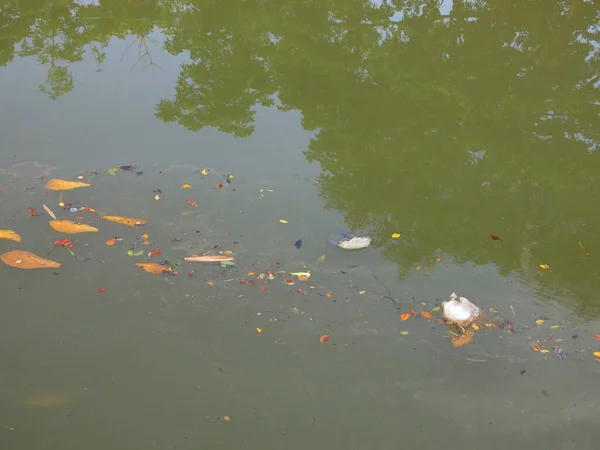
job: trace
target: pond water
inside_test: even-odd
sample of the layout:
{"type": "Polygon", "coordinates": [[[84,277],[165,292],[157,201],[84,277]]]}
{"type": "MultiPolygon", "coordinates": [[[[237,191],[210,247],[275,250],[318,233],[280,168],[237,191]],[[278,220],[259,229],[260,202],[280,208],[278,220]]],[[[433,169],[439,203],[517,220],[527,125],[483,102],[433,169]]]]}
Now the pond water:
{"type": "Polygon", "coordinates": [[[580,0],[571,2],[444,1],[378,2],[200,1],[83,2],[27,0],[0,5],[0,189],[1,228],[17,231],[23,241],[0,240],[0,253],[22,249],[61,263],[62,268],[31,270],[0,266],[1,449],[333,449],[502,449],[506,448],[595,449],[599,440],[600,310],[600,216],[595,203],[598,193],[600,3],[580,0]],[[441,322],[440,304],[453,292],[468,297],[486,312],[471,343],[453,347],[451,329],[441,322]],[[349,252],[331,245],[329,234],[353,230],[373,238],[370,248],[349,252]],[[58,217],[96,226],[97,233],[62,234],[50,228],[44,204],[58,217]],[[93,186],[59,192],[44,188],[50,178],[76,181],[80,177],[93,186]],[[192,254],[232,255],[236,266],[183,261],[192,254]],[[146,273],[135,263],[170,263],[177,275],[146,273]],[[101,219],[105,214],[148,220],[145,226],[131,227],[101,219]],[[71,249],[54,244],[63,237],[74,242],[71,249]],[[289,273],[310,272],[308,280],[289,273]]]}

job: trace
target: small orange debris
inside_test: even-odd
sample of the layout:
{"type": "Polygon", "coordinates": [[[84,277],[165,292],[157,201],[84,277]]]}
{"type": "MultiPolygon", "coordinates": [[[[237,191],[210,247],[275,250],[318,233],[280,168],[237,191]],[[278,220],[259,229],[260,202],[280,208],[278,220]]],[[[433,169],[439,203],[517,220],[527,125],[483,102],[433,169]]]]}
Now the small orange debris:
{"type": "Polygon", "coordinates": [[[197,207],[197,202],[193,200],[189,199],[187,199],[186,202],[190,205],[195,207],[196,205],[197,207]]]}
{"type": "Polygon", "coordinates": [[[107,240],[106,243],[107,246],[111,246],[115,245],[115,244],[117,240],[114,236],[113,238],[107,240]]]}
{"type": "Polygon", "coordinates": [[[402,321],[408,320],[410,318],[410,314],[404,313],[403,315],[402,313],[400,317],[402,321]]]}
{"type": "Polygon", "coordinates": [[[427,319],[431,319],[432,317],[431,313],[427,311],[421,311],[421,316],[425,317],[427,319]]]}
{"type": "Polygon", "coordinates": [[[493,328],[497,326],[493,323],[489,322],[484,325],[489,328],[493,328]]]}
{"type": "Polygon", "coordinates": [[[410,308],[409,312],[411,315],[415,317],[419,315],[418,314],[415,310],[411,309],[410,308]]]}
{"type": "Polygon", "coordinates": [[[255,272],[248,272],[247,276],[249,276],[250,277],[255,275],[255,272]]]}
{"type": "Polygon", "coordinates": [[[436,262],[438,262],[438,263],[443,261],[442,258],[438,258],[437,257],[436,262]]]}
{"type": "Polygon", "coordinates": [[[330,334],[325,334],[321,336],[319,340],[320,340],[320,343],[324,343],[328,341],[330,338],[330,334]]]}
{"type": "Polygon", "coordinates": [[[600,340],[600,334],[595,334],[594,336],[593,334],[593,339],[596,340],[600,340]]]}
{"type": "Polygon", "coordinates": [[[326,295],[328,298],[332,298],[332,294],[331,293],[327,293],[326,295]]]}

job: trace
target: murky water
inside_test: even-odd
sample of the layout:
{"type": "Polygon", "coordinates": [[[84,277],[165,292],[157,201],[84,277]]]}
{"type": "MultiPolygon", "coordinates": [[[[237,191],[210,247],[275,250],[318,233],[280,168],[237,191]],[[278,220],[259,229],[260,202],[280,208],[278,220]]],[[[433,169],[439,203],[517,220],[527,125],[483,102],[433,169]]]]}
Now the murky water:
{"type": "Polygon", "coordinates": [[[598,180],[598,3],[589,1],[559,2],[350,2],[62,2],[23,1],[0,5],[0,137],[0,228],[17,230],[23,241],[0,240],[0,253],[22,249],[62,263],[61,269],[22,270],[1,265],[0,328],[2,375],[0,386],[0,449],[290,449],[503,448],[595,449],[600,438],[598,402],[600,334],[598,180]],[[453,290],[479,304],[487,316],[470,344],[455,349],[437,307],[453,290]],[[330,244],[330,233],[358,229],[374,238],[369,249],[349,253],[330,244]],[[64,236],[50,228],[44,203],[58,216],[99,227],[99,232],[64,236]],[[184,257],[209,251],[232,252],[237,266],[184,262],[184,257]],[[76,180],[80,175],[94,186],[57,193],[43,188],[49,178],[76,180]],[[178,276],[146,274],[135,263],[172,262],[178,276]],[[142,218],[148,225],[132,228],[100,219],[103,214],[142,218]],[[432,312],[432,320],[420,316],[399,319],[411,310],[432,312]],[[72,254],[53,242],[64,237],[73,240],[72,254]],[[311,279],[302,282],[288,273],[308,271],[311,279]],[[108,171],[122,165],[136,165],[135,171],[108,171]]]}

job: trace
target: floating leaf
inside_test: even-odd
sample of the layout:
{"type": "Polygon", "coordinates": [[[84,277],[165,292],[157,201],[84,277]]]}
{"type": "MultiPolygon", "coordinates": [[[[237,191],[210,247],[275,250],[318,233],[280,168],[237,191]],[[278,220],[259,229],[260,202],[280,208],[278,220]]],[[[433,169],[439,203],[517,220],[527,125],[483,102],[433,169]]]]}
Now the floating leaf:
{"type": "Polygon", "coordinates": [[[595,352],[592,354],[596,357],[600,357],[600,352],[595,352]]]}
{"type": "Polygon", "coordinates": [[[408,335],[408,331],[400,331],[400,334],[404,336],[408,335]]]}
{"type": "Polygon", "coordinates": [[[257,327],[256,330],[258,334],[259,332],[259,334],[263,332],[263,330],[262,329],[257,327]]]}
{"type": "Polygon", "coordinates": [[[593,339],[596,340],[600,340],[600,334],[595,334],[594,336],[593,334],[593,339]]]}
{"type": "Polygon", "coordinates": [[[469,326],[465,331],[465,333],[460,335],[452,334],[450,335],[451,342],[454,347],[461,347],[471,342],[472,339],[475,335],[475,331],[469,326]]]}
{"type": "Polygon", "coordinates": [[[49,222],[50,227],[57,231],[61,233],[68,234],[75,234],[87,232],[97,232],[100,230],[98,228],[84,224],[80,224],[69,220],[55,220],[49,222]]]}
{"type": "Polygon", "coordinates": [[[201,172],[201,173],[203,176],[207,176],[208,174],[208,173],[207,169],[204,168],[201,172]]]}
{"type": "Polygon", "coordinates": [[[419,315],[418,314],[415,310],[411,309],[410,308],[409,312],[411,315],[415,317],[419,315]]]}
{"type": "Polygon", "coordinates": [[[283,224],[287,224],[288,222],[287,220],[281,219],[278,221],[283,224]]]}
{"type": "Polygon", "coordinates": [[[116,237],[114,237],[112,238],[107,240],[106,243],[107,246],[113,246],[116,242],[117,241],[116,237]]]}
{"type": "Polygon", "coordinates": [[[490,313],[497,314],[498,312],[498,310],[494,309],[496,308],[490,307],[489,310],[490,313]]]}
{"type": "Polygon", "coordinates": [[[402,313],[400,317],[402,321],[408,320],[410,318],[410,314],[404,313],[403,315],[402,313]]]}
{"type": "Polygon", "coordinates": [[[45,188],[49,190],[53,190],[60,191],[75,189],[75,188],[88,187],[92,184],[81,182],[76,182],[58,179],[51,179],[46,183],[45,188]]]}
{"type": "Polygon", "coordinates": [[[560,328],[560,325],[552,325],[551,324],[550,329],[556,329],[560,328]]]}
{"type": "Polygon", "coordinates": [[[443,261],[442,258],[438,258],[437,257],[436,262],[438,262],[438,263],[443,261]]]}
{"type": "Polygon", "coordinates": [[[317,261],[317,264],[321,264],[325,262],[326,256],[325,254],[324,254],[320,256],[317,261]]]}
{"type": "Polygon", "coordinates": [[[159,275],[165,273],[169,273],[174,275],[176,274],[170,266],[156,263],[136,263],[136,267],[140,267],[148,273],[157,274],[159,275]]]}
{"type": "Polygon", "coordinates": [[[12,267],[23,269],[55,268],[59,268],[62,266],[60,263],[50,260],[45,259],[34,254],[33,253],[21,250],[13,250],[0,255],[0,260],[6,264],[12,267]]]}
{"type": "Polygon", "coordinates": [[[16,242],[21,242],[21,236],[18,234],[13,230],[7,229],[2,229],[4,230],[0,230],[0,239],[12,240],[16,242]]]}
{"type": "Polygon", "coordinates": [[[432,310],[432,312],[436,312],[440,310],[442,308],[439,306],[435,306],[437,307],[432,308],[431,312],[432,310]]]}
{"type": "Polygon", "coordinates": [[[493,323],[489,322],[484,325],[489,328],[493,328],[497,326],[493,323]]]}
{"type": "Polygon", "coordinates": [[[297,272],[291,273],[290,271],[290,275],[292,275],[292,276],[300,279],[304,279],[301,281],[305,281],[309,279],[311,275],[311,273],[309,272],[297,272]]]}
{"type": "Polygon", "coordinates": [[[540,349],[539,352],[542,353],[548,353],[551,351],[544,349],[540,349]]]}
{"type": "Polygon", "coordinates": [[[538,352],[542,349],[541,348],[539,344],[536,344],[532,346],[532,350],[538,352]]]}
{"type": "Polygon", "coordinates": [[[550,267],[549,265],[545,264],[541,264],[538,266],[542,269],[549,269],[550,267]]]}
{"type": "Polygon", "coordinates": [[[393,233],[391,237],[393,238],[391,239],[398,239],[402,236],[401,235],[400,233],[393,233]]]}
{"type": "Polygon", "coordinates": [[[431,313],[427,311],[421,311],[421,316],[425,317],[427,319],[431,319],[432,317],[431,313]]]}
{"type": "Polygon", "coordinates": [[[537,319],[539,320],[536,320],[536,324],[539,325],[541,325],[545,323],[545,320],[541,319],[537,319]]]}
{"type": "Polygon", "coordinates": [[[189,184],[184,184],[180,187],[183,189],[191,189],[191,185],[189,184]]]}
{"type": "Polygon", "coordinates": [[[324,343],[328,341],[330,338],[330,334],[325,334],[321,336],[319,340],[320,340],[320,343],[324,343]]]}
{"type": "Polygon", "coordinates": [[[143,219],[130,218],[119,216],[103,216],[102,219],[113,222],[133,227],[137,226],[141,226],[146,225],[147,221],[143,219]]]}
{"type": "Polygon", "coordinates": [[[480,328],[477,324],[473,324],[471,325],[474,330],[478,331],[480,328]]]}
{"type": "Polygon", "coordinates": [[[196,205],[197,207],[197,202],[193,200],[189,199],[187,199],[186,202],[190,205],[195,207],[196,205]]]}
{"type": "Polygon", "coordinates": [[[493,240],[498,241],[502,239],[498,236],[494,235],[490,235],[490,238],[493,240]]]}
{"type": "Polygon", "coordinates": [[[120,168],[116,167],[114,168],[109,169],[108,168],[107,173],[112,176],[116,176],[116,174],[119,169],[120,168]]]}

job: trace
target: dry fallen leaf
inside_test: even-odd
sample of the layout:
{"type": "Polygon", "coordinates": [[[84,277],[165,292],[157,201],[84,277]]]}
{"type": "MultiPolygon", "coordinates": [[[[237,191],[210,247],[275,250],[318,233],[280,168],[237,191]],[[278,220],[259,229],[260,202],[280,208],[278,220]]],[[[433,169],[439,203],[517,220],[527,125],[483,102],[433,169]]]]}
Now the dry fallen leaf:
{"type": "Polygon", "coordinates": [[[549,350],[544,349],[540,349],[539,352],[542,353],[549,353],[549,350]]]}
{"type": "Polygon", "coordinates": [[[595,334],[594,336],[593,334],[593,339],[596,340],[600,340],[600,334],[595,334]]]}
{"type": "Polygon", "coordinates": [[[201,172],[201,173],[203,176],[207,176],[208,174],[208,173],[207,169],[203,169],[201,172]]]}
{"type": "Polygon", "coordinates": [[[260,328],[256,328],[256,330],[259,334],[263,332],[264,331],[260,328]]]}
{"type": "Polygon", "coordinates": [[[114,236],[113,238],[107,240],[106,243],[107,246],[111,246],[115,245],[115,244],[117,240],[114,236]]]}
{"type": "Polygon", "coordinates": [[[57,231],[61,233],[68,234],[74,234],[88,232],[97,232],[100,230],[98,228],[84,224],[80,224],[69,220],[54,220],[49,222],[50,227],[57,231]]]}
{"type": "Polygon", "coordinates": [[[435,306],[437,307],[432,308],[431,312],[432,310],[432,312],[436,312],[440,310],[442,308],[439,306],[435,306]]]}
{"type": "Polygon", "coordinates": [[[165,273],[169,273],[175,275],[176,273],[169,266],[156,263],[136,263],[136,267],[140,267],[146,271],[146,272],[159,275],[165,273]]]}
{"type": "Polygon", "coordinates": [[[600,352],[595,352],[592,354],[596,357],[600,357],[600,352]]]}
{"type": "Polygon", "coordinates": [[[62,266],[60,263],[50,260],[45,259],[34,254],[33,253],[21,250],[13,250],[0,255],[0,260],[6,264],[12,267],[23,269],[55,268],[59,268],[62,266]]]}
{"type": "Polygon", "coordinates": [[[549,265],[545,264],[541,264],[538,266],[542,269],[549,269],[550,267],[549,265]]]}
{"type": "Polygon", "coordinates": [[[16,242],[21,242],[21,236],[18,234],[13,230],[7,229],[2,229],[4,230],[0,230],[0,239],[3,239],[12,240],[16,242]]]}
{"type": "Polygon", "coordinates": [[[421,316],[425,317],[427,319],[431,319],[432,317],[431,313],[427,311],[421,311],[421,316]]]}
{"type": "Polygon", "coordinates": [[[467,327],[464,334],[458,335],[452,333],[450,337],[453,347],[461,347],[471,342],[472,339],[475,335],[475,331],[471,327],[467,327]]]}
{"type": "Polygon", "coordinates": [[[224,420],[228,422],[231,420],[229,416],[225,415],[227,416],[224,416],[224,420]]]}
{"type": "Polygon", "coordinates": [[[320,343],[324,343],[328,341],[330,338],[330,334],[325,334],[321,336],[319,340],[320,340],[320,343]]]}
{"type": "Polygon", "coordinates": [[[497,326],[493,323],[488,322],[488,323],[485,324],[486,327],[491,328],[495,327],[497,326]]]}
{"type": "Polygon", "coordinates": [[[91,184],[80,182],[76,182],[58,179],[51,179],[46,183],[45,188],[49,190],[55,190],[59,191],[75,189],[76,188],[87,187],[91,186],[91,184]]]}
{"type": "Polygon", "coordinates": [[[537,319],[539,320],[536,320],[536,324],[539,325],[541,325],[545,323],[545,320],[541,319],[537,319]]]}
{"type": "Polygon", "coordinates": [[[391,237],[394,239],[397,239],[401,237],[401,234],[399,233],[393,233],[391,237]]]}
{"type": "Polygon", "coordinates": [[[478,331],[480,328],[477,324],[473,324],[471,325],[474,330],[478,331]]]}
{"type": "Polygon", "coordinates": [[[189,184],[184,184],[180,187],[183,189],[191,189],[191,185],[189,184]]]}
{"type": "Polygon", "coordinates": [[[442,258],[438,258],[437,257],[436,262],[438,262],[438,263],[443,261],[442,258]]]}
{"type": "Polygon", "coordinates": [[[287,224],[288,222],[287,220],[281,219],[278,221],[283,224],[287,224]]]}
{"type": "Polygon", "coordinates": [[[403,315],[402,313],[400,317],[402,321],[408,320],[410,318],[410,314],[404,313],[403,315]]]}
{"type": "Polygon", "coordinates": [[[126,225],[132,227],[146,225],[147,221],[143,219],[131,218],[119,216],[103,216],[102,219],[113,222],[126,225]]]}
{"type": "Polygon", "coordinates": [[[404,336],[408,335],[408,331],[400,331],[400,334],[404,336]]]}

